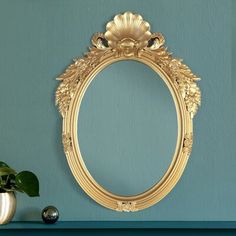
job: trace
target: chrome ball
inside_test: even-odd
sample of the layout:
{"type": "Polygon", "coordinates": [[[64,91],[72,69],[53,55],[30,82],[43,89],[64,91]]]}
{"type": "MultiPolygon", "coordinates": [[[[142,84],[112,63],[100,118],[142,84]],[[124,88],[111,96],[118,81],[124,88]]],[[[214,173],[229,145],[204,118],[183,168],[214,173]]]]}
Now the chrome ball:
{"type": "Polygon", "coordinates": [[[42,211],[42,218],[44,222],[44,223],[48,224],[52,224],[56,222],[58,220],[59,216],[59,212],[57,208],[53,206],[49,206],[45,207],[42,211]]]}

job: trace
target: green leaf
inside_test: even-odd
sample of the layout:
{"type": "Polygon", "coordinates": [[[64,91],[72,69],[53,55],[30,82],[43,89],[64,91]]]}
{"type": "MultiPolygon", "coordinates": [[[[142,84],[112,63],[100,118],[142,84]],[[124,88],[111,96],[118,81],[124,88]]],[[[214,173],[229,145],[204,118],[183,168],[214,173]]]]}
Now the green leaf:
{"type": "Polygon", "coordinates": [[[1,188],[0,189],[0,193],[6,193],[6,190],[5,190],[1,188]]]}
{"type": "Polygon", "coordinates": [[[0,176],[8,175],[13,174],[15,175],[16,174],[15,170],[11,169],[13,168],[7,167],[0,167],[0,176]]]}
{"type": "Polygon", "coordinates": [[[13,174],[9,174],[9,176],[8,174],[6,179],[5,177],[7,176],[2,176],[2,180],[3,180],[7,181],[5,182],[4,189],[12,190],[13,192],[15,185],[15,175],[13,174]]]}
{"type": "Polygon", "coordinates": [[[0,167],[9,167],[7,164],[1,161],[0,162],[0,167]]]}
{"type": "Polygon", "coordinates": [[[24,192],[29,196],[32,197],[39,196],[39,182],[37,177],[36,176],[36,175],[29,171],[22,171],[16,175],[15,184],[16,188],[24,192]]]}

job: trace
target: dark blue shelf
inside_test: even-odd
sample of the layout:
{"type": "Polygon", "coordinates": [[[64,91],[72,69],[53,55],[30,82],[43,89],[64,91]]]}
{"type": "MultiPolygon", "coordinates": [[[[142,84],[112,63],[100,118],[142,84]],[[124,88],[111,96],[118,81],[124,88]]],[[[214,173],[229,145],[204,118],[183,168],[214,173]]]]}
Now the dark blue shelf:
{"type": "Polygon", "coordinates": [[[104,222],[98,221],[60,221],[51,225],[40,222],[12,222],[6,225],[0,225],[0,229],[25,229],[23,230],[32,229],[47,229],[45,230],[56,229],[122,229],[120,228],[127,229],[148,229],[146,228],[153,229],[236,229],[236,221],[102,221],[104,222]]]}

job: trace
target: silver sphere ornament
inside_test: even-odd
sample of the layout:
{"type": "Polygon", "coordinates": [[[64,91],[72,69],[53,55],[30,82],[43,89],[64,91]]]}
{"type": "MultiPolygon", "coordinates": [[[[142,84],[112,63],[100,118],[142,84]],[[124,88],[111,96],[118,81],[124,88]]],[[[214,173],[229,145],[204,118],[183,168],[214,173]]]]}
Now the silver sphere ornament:
{"type": "Polygon", "coordinates": [[[48,224],[52,224],[56,222],[58,220],[59,216],[59,212],[57,208],[53,206],[49,206],[45,207],[42,211],[42,218],[44,222],[44,223],[48,224]]]}

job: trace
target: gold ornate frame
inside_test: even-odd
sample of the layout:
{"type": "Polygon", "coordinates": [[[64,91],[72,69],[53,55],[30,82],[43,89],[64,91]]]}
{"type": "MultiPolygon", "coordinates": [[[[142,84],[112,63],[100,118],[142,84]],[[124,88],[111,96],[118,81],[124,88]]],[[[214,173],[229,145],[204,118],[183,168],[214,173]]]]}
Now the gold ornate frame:
{"type": "Polygon", "coordinates": [[[114,16],[113,21],[107,23],[105,33],[95,33],[92,38],[92,46],[85,56],[74,60],[74,63],[69,66],[64,73],[57,78],[61,82],[56,91],[56,103],[63,118],[62,141],[69,166],[75,178],[84,191],[93,199],[98,203],[113,210],[128,212],[142,210],[155,204],[167,195],[175,185],[181,176],[187,163],[190,152],[191,154],[193,132],[192,121],[200,104],[201,96],[200,90],[196,83],[199,78],[195,76],[187,66],[182,63],[182,60],[172,57],[164,46],[165,39],[161,33],[151,33],[149,23],[143,20],[140,15],[128,12],[114,16]],[[171,164],[161,180],[148,190],[140,194],[132,196],[124,196],[116,195],[108,191],[98,184],[88,171],[81,155],[77,135],[78,116],[81,102],[87,88],[96,75],[103,69],[110,64],[122,60],[135,60],[144,63],[150,67],[163,79],[171,93],[176,107],[178,124],[178,134],[176,148],[171,164]]]}

